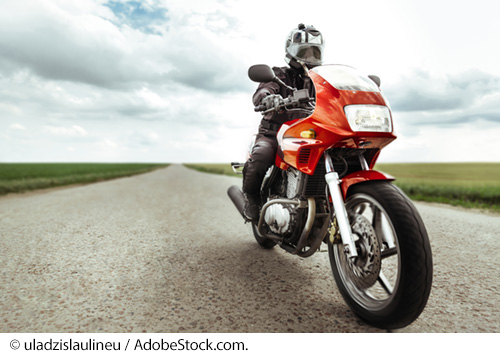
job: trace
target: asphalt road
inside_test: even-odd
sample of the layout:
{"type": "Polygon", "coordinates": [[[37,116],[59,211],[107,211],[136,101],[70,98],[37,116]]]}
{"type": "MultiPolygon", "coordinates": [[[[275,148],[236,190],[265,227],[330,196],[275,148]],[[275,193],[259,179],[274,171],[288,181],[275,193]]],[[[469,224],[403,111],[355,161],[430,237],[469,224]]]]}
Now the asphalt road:
{"type": "MultiPolygon", "coordinates": [[[[226,194],[226,189],[240,179],[200,173],[173,164],[169,168],[138,176],[89,185],[0,198],[0,332],[385,332],[369,326],[352,314],[338,292],[331,273],[325,246],[311,258],[301,259],[278,248],[269,251],[261,249],[254,240],[249,226],[245,225],[226,194]]],[[[429,232],[434,256],[434,282],[428,305],[418,320],[408,327],[396,332],[500,332],[500,217],[435,205],[417,204],[429,232]]]]}

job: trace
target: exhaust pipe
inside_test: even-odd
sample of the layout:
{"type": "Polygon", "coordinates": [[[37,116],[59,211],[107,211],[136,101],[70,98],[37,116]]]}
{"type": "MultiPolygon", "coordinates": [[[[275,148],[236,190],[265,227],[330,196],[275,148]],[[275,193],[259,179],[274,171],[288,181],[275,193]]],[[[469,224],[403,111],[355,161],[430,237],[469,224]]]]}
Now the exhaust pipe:
{"type": "Polygon", "coordinates": [[[243,193],[239,187],[235,185],[234,185],[229,188],[227,192],[234,205],[235,205],[238,211],[247,222],[247,218],[245,216],[243,212],[245,207],[245,199],[243,193]]]}

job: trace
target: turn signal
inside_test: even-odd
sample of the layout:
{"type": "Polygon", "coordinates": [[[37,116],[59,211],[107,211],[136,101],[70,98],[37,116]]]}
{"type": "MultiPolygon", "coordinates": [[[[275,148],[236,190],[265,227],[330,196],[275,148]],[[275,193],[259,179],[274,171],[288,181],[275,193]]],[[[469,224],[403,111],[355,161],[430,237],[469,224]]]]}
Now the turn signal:
{"type": "Polygon", "coordinates": [[[301,137],[304,138],[311,139],[315,139],[316,137],[316,132],[312,129],[310,129],[306,131],[302,131],[300,134],[301,137]]]}

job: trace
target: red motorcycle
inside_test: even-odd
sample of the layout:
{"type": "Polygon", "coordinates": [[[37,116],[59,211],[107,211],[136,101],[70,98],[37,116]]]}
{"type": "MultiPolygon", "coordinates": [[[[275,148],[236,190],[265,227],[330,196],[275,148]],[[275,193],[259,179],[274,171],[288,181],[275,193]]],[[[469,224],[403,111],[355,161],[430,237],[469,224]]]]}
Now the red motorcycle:
{"type": "MultiPolygon", "coordinates": [[[[255,239],[265,249],[277,245],[291,253],[306,258],[318,251],[322,243],[327,244],[330,263],[336,283],[345,301],[358,316],[370,324],[380,328],[393,329],[406,326],[418,318],[426,305],[431,289],[433,270],[431,249],[425,226],[416,208],[405,194],[390,182],[395,179],[373,169],[381,150],[395,139],[390,107],[380,90],[380,79],[375,76],[364,76],[352,67],[340,65],[326,65],[312,68],[308,73],[315,86],[316,98],[309,98],[307,90],[294,90],[293,95],[283,100],[274,108],[256,107],[255,111],[286,113],[293,119],[284,123],[278,131],[278,151],[274,166],[270,167],[261,186],[262,205],[258,222],[251,222],[255,239]]],[[[286,87],[267,65],[256,65],[249,68],[249,78],[256,82],[275,82],[286,87]]],[[[228,189],[228,194],[242,216],[245,203],[241,189],[235,185],[228,189]]],[[[232,163],[235,171],[244,164],[232,163]]]]}

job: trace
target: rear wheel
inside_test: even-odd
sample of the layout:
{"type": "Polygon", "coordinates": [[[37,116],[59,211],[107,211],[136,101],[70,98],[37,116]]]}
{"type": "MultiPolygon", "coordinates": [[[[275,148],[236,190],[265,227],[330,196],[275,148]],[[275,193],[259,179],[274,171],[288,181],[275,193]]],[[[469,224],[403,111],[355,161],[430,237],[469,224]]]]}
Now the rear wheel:
{"type": "Polygon", "coordinates": [[[401,328],[413,322],[423,310],[430,294],[433,272],[431,250],[426,229],[415,207],[402,191],[387,181],[375,181],[353,186],[349,191],[346,206],[353,234],[355,237],[358,256],[353,262],[347,257],[342,244],[328,244],[330,261],[334,277],[341,293],[352,310],[364,320],[375,326],[388,329],[401,328]]]}
{"type": "Polygon", "coordinates": [[[252,223],[252,229],[254,236],[256,240],[259,244],[262,247],[266,249],[270,249],[274,247],[277,243],[271,239],[266,238],[261,236],[258,231],[255,223],[252,223]]]}

